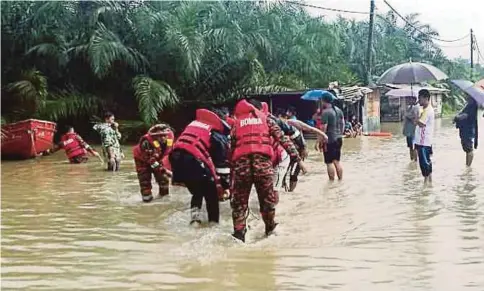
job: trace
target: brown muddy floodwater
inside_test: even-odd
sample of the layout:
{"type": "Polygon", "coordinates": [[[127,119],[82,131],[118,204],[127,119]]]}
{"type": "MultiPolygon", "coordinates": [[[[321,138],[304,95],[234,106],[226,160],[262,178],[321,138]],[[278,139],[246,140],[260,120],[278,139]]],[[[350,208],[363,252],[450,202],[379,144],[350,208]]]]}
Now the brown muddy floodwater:
{"type": "Polygon", "coordinates": [[[256,197],[252,197],[248,244],[235,243],[230,236],[232,227],[228,202],[222,205],[222,221],[219,227],[195,229],[189,227],[189,195],[183,188],[174,188],[169,198],[147,205],[141,203],[130,149],[119,173],[105,172],[95,159],[84,165],[69,165],[62,153],[34,160],[2,163],[2,215],[1,290],[198,290],[398,290],[484,290],[484,153],[482,149],[476,152],[473,168],[466,169],[457,131],[448,120],[438,120],[434,145],[434,181],[432,187],[424,187],[417,164],[409,162],[406,146],[398,124],[386,124],[383,129],[395,133],[394,138],[364,137],[345,140],[343,161],[345,169],[344,182],[328,183],[321,157],[312,151],[308,165],[309,175],[301,177],[296,193],[283,193],[277,210],[278,226],[276,235],[262,239],[263,227],[257,209],[256,197]]]}

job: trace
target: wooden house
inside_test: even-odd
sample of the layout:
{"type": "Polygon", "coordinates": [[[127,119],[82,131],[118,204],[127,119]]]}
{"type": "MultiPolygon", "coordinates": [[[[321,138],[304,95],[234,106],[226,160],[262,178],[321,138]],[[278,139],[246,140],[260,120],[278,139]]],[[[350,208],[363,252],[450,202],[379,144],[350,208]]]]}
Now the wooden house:
{"type": "MultiPolygon", "coordinates": [[[[408,96],[404,97],[388,96],[386,94],[389,90],[394,89],[408,89],[412,86],[404,84],[387,84],[384,88],[385,95],[382,97],[381,112],[381,121],[386,122],[399,122],[403,121],[403,117],[408,106],[412,101],[414,97],[408,96]]],[[[431,86],[427,86],[423,87],[418,86],[417,89],[425,89],[429,90],[431,97],[431,104],[434,109],[436,118],[440,118],[442,115],[442,105],[443,95],[450,91],[446,89],[436,88],[431,86]]],[[[416,86],[414,85],[414,91],[416,86]]]]}

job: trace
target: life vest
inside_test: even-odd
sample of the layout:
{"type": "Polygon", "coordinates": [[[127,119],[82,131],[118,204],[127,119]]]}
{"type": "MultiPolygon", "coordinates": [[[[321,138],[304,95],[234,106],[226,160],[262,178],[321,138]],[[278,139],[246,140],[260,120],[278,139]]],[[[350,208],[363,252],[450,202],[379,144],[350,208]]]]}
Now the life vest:
{"type": "Polygon", "coordinates": [[[227,116],[226,119],[227,124],[232,128],[232,126],[233,128],[236,122],[235,119],[229,116],[227,116]]]}
{"type": "Polygon", "coordinates": [[[87,152],[84,148],[80,142],[77,137],[78,137],[76,133],[68,133],[64,135],[61,137],[62,147],[65,151],[67,158],[70,159],[81,155],[85,155],[87,152]]]}
{"type": "Polygon", "coordinates": [[[153,135],[149,133],[147,133],[140,138],[139,142],[133,149],[133,155],[134,159],[140,160],[150,164],[154,168],[160,166],[162,163],[163,156],[164,151],[163,146],[159,141],[155,139],[153,135]],[[147,152],[148,149],[151,151],[147,152]],[[145,148],[148,146],[149,148],[145,148]],[[148,145],[145,144],[148,143],[148,145]]]}
{"type": "Polygon", "coordinates": [[[211,139],[211,131],[214,130],[224,133],[225,127],[222,120],[214,113],[205,109],[198,109],[196,112],[196,119],[190,123],[181,134],[176,141],[173,147],[173,150],[181,149],[189,153],[208,167],[214,178],[217,185],[220,185],[219,178],[216,173],[215,166],[209,153],[209,151],[211,144],[210,137],[211,139]]]}
{"type": "Polygon", "coordinates": [[[267,124],[267,114],[257,109],[245,100],[242,100],[236,105],[235,110],[236,121],[235,128],[235,133],[236,145],[232,155],[233,162],[243,156],[256,153],[268,156],[269,158],[273,159],[274,154],[273,143],[270,137],[269,128],[267,124]]]}
{"type": "MultiPolygon", "coordinates": [[[[148,133],[141,137],[138,145],[140,145],[140,147],[143,142],[147,141],[150,146],[154,151],[153,155],[157,155],[157,159],[167,158],[165,160],[166,160],[173,147],[174,138],[174,134],[168,125],[162,124],[158,124],[151,127],[148,131],[148,133]],[[158,136],[166,136],[166,142],[162,145],[155,137],[158,136]]],[[[143,149],[138,147],[138,151],[136,151],[136,156],[141,158],[140,153],[142,156],[143,149]]]]}
{"type": "Polygon", "coordinates": [[[169,161],[168,157],[172,150],[173,150],[174,140],[175,139],[174,132],[170,129],[168,129],[161,133],[160,134],[166,135],[166,138],[165,149],[163,153],[163,165],[167,168],[171,170],[171,166],[169,165],[169,161]]]}
{"type": "Polygon", "coordinates": [[[269,107],[267,103],[266,102],[262,102],[262,112],[265,112],[263,113],[269,114],[269,107]]]}

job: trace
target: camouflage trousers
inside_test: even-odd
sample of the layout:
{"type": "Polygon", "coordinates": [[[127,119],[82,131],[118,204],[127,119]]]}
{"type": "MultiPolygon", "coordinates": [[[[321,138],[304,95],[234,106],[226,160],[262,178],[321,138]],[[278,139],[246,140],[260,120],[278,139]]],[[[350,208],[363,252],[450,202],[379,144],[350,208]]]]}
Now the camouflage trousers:
{"type": "Polygon", "coordinates": [[[119,148],[113,147],[104,147],[103,152],[104,156],[108,159],[107,164],[107,170],[110,171],[119,171],[121,159],[121,151],[119,148]]]}
{"type": "Polygon", "coordinates": [[[246,228],[246,219],[248,215],[248,204],[252,185],[255,185],[258,197],[261,215],[266,226],[267,230],[275,227],[275,207],[278,202],[278,195],[273,186],[273,166],[270,158],[266,156],[257,154],[253,154],[241,158],[234,162],[232,170],[232,199],[231,203],[233,223],[235,232],[245,232],[246,228]]]}
{"type": "Polygon", "coordinates": [[[142,197],[143,201],[148,202],[153,199],[152,192],[152,174],[155,178],[155,179],[159,186],[159,196],[164,196],[169,194],[169,177],[163,173],[155,169],[152,169],[149,164],[141,160],[135,159],[135,164],[142,197]]]}

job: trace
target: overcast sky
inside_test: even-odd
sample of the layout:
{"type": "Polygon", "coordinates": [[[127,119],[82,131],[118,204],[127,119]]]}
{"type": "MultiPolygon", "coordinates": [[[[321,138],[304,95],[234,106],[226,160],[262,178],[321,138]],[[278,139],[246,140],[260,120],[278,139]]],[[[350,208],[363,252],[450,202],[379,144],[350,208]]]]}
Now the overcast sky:
{"type": "MultiPolygon", "coordinates": [[[[392,6],[396,10],[403,15],[414,13],[420,13],[420,21],[423,23],[428,23],[440,33],[440,38],[452,40],[460,38],[469,33],[471,28],[473,29],[482,54],[484,57],[484,0],[461,0],[457,1],[443,0],[387,0],[392,6]]],[[[358,11],[369,11],[370,4],[370,0],[306,0],[306,4],[340,9],[358,11]]],[[[452,43],[437,42],[442,48],[446,55],[451,58],[459,57],[470,58],[470,38],[452,43]]],[[[308,8],[309,12],[314,15],[323,15],[329,19],[334,19],[339,13],[317,9],[308,8]]],[[[377,8],[377,13],[386,13],[389,9],[387,5],[381,0],[375,0],[375,4],[377,8]]],[[[368,19],[369,15],[364,15],[344,13],[340,13],[343,17],[348,18],[354,18],[359,20],[368,19]]],[[[477,51],[474,54],[474,61],[477,62],[477,51]]],[[[483,64],[484,60],[480,59],[480,63],[483,64]]]]}

